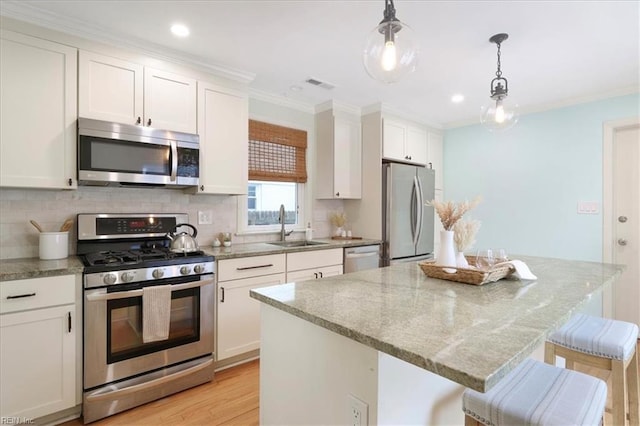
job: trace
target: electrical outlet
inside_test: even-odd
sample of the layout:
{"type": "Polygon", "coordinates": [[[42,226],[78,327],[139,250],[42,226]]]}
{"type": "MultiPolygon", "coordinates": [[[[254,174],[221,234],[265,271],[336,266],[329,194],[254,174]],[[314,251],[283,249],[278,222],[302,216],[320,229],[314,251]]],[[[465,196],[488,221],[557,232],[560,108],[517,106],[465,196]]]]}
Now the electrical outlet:
{"type": "Polygon", "coordinates": [[[349,415],[349,424],[356,426],[368,426],[368,404],[362,401],[349,393],[348,397],[349,415]]]}
{"type": "Polygon", "coordinates": [[[211,210],[207,210],[209,211],[198,211],[198,224],[201,225],[211,225],[212,223],[213,218],[212,217],[213,215],[211,210]]]}

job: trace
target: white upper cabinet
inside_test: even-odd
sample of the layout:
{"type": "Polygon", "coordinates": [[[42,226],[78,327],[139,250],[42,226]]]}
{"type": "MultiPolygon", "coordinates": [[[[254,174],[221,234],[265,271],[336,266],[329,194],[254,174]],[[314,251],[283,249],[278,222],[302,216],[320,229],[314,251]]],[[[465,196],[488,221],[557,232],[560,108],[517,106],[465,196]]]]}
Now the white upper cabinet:
{"type": "Polygon", "coordinates": [[[149,68],[145,68],[144,97],[144,105],[145,117],[143,123],[147,126],[190,133],[196,133],[196,80],[172,73],[149,68]]]}
{"type": "Polygon", "coordinates": [[[396,119],[383,118],[383,158],[396,161],[409,162],[415,164],[426,165],[427,161],[427,130],[404,121],[396,119]]]}
{"type": "Polygon", "coordinates": [[[0,87],[1,95],[0,118],[0,187],[13,187],[61,189],[71,189],[77,186],[76,173],[77,63],[77,50],[68,46],[8,31],[2,30],[0,34],[0,87]]]}
{"type": "Polygon", "coordinates": [[[225,194],[246,194],[248,185],[248,98],[246,93],[225,88],[206,83],[198,82],[198,133],[200,137],[200,157],[201,161],[200,176],[200,185],[196,189],[197,193],[225,194]]]}
{"type": "Polygon", "coordinates": [[[143,67],[137,64],[85,51],[79,51],[79,116],[83,117],[128,124],[141,124],[143,116],[143,67]]]}
{"type": "Polygon", "coordinates": [[[334,110],[325,110],[316,114],[316,177],[317,187],[316,196],[320,199],[360,199],[362,191],[362,151],[361,128],[360,120],[358,116],[334,110]]]}
{"type": "Polygon", "coordinates": [[[79,68],[79,116],[83,117],[129,124],[135,124],[168,130],[192,133],[197,133],[196,96],[196,80],[188,77],[143,66],[135,63],[87,51],[80,51],[79,68]]]}

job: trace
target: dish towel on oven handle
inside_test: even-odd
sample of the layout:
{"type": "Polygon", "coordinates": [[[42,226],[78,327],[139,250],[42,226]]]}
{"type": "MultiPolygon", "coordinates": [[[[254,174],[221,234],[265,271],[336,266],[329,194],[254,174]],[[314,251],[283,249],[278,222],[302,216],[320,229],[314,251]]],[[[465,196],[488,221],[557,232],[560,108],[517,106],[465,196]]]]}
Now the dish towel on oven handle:
{"type": "Polygon", "coordinates": [[[143,288],[142,318],[143,326],[143,342],[146,343],[168,339],[169,335],[171,302],[171,285],[162,285],[160,286],[149,286],[143,288]]]}

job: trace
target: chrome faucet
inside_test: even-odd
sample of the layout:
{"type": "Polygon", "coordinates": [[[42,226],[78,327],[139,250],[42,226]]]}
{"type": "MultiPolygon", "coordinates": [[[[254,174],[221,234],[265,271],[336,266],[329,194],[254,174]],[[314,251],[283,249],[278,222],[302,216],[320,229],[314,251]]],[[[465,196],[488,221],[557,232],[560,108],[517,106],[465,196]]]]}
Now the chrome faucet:
{"type": "Polygon", "coordinates": [[[280,237],[280,241],[285,241],[286,236],[289,236],[293,231],[292,229],[288,232],[285,231],[285,208],[283,204],[281,204],[279,211],[279,221],[281,224],[280,237]]]}

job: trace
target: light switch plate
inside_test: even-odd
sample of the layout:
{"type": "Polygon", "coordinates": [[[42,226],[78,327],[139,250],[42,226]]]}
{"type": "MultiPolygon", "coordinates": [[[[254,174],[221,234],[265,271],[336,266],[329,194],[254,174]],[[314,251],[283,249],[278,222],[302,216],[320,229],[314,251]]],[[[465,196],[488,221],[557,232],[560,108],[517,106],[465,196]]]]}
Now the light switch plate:
{"type": "Polygon", "coordinates": [[[599,208],[599,202],[595,201],[580,201],[582,202],[578,202],[577,211],[578,214],[598,214],[600,209],[599,208]]]}
{"type": "Polygon", "coordinates": [[[212,224],[212,217],[213,215],[211,210],[206,210],[208,211],[198,211],[198,224],[201,225],[208,225],[212,224]]]}

